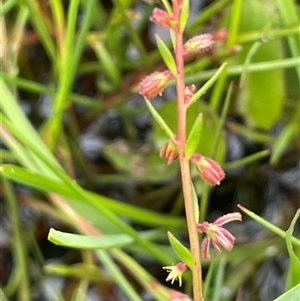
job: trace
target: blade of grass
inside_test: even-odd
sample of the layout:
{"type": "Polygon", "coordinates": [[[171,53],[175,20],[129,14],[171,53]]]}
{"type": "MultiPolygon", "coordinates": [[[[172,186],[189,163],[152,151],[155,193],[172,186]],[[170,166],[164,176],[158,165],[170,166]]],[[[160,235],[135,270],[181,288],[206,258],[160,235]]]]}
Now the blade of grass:
{"type": "Polygon", "coordinates": [[[86,39],[91,26],[94,19],[95,13],[95,8],[99,5],[96,0],[91,0],[89,1],[81,1],[84,6],[85,11],[84,12],[84,17],[80,25],[79,32],[76,39],[75,43],[72,67],[73,65],[73,73],[77,72],[78,67],[80,59],[80,57],[86,44],[86,39]]]}
{"type": "Polygon", "coordinates": [[[130,244],[134,242],[133,238],[125,234],[118,234],[102,235],[97,237],[89,235],[82,235],[58,231],[52,228],[51,228],[48,234],[48,240],[57,245],[73,248],[84,249],[110,249],[116,247],[121,247],[130,244]]]}
{"type": "Polygon", "coordinates": [[[1,17],[8,13],[16,4],[17,2],[17,0],[8,0],[3,4],[1,3],[0,11],[0,15],[1,17]]]}
{"type": "Polygon", "coordinates": [[[139,295],[134,289],[132,284],[131,284],[129,279],[120,271],[120,267],[116,265],[116,264],[109,255],[105,251],[101,250],[97,250],[96,253],[101,260],[109,270],[112,274],[116,283],[120,286],[126,295],[128,296],[129,300],[138,301],[142,301],[142,300],[139,295]]]}
{"type": "MultiPolygon", "coordinates": [[[[22,78],[13,76],[13,75],[6,73],[0,71],[0,78],[4,79],[6,82],[14,84],[14,85],[23,90],[41,94],[48,94],[53,97],[55,90],[42,84],[22,78]]],[[[99,110],[103,108],[103,104],[99,101],[95,101],[95,99],[90,97],[74,93],[70,93],[70,99],[75,103],[76,103],[93,108],[97,109],[99,110]]]]}
{"type": "Polygon", "coordinates": [[[222,111],[218,124],[214,142],[211,154],[211,158],[215,159],[215,158],[217,151],[221,138],[223,128],[225,123],[228,110],[232,93],[233,88],[233,84],[232,82],[229,86],[224,103],[222,110],[222,111]]]}
{"type": "MultiPolygon", "coordinates": [[[[239,26],[242,6],[242,0],[234,0],[232,6],[230,21],[228,32],[228,36],[226,44],[229,49],[233,46],[236,41],[237,35],[239,30],[239,26]]],[[[212,92],[211,100],[210,101],[210,105],[213,109],[217,110],[219,108],[226,81],[227,81],[228,73],[228,68],[227,66],[224,70],[224,71],[217,81],[215,86],[212,92]]]]}
{"type": "Polygon", "coordinates": [[[219,301],[221,297],[221,292],[224,280],[224,279],[226,264],[227,261],[226,256],[222,256],[220,262],[219,260],[218,266],[216,270],[216,276],[214,285],[214,289],[212,301],[219,301]]]}
{"type": "MultiPolygon", "coordinates": [[[[298,24],[299,24],[299,16],[297,13],[297,7],[296,3],[292,0],[287,0],[283,1],[279,0],[276,0],[277,6],[278,9],[282,19],[282,23],[286,26],[292,26],[298,24]]],[[[299,41],[299,32],[298,35],[289,35],[287,38],[291,53],[294,58],[298,58],[299,59],[300,48],[299,41]]],[[[298,76],[298,80],[300,81],[300,65],[299,63],[297,67],[296,65],[296,72],[298,76]]]]}
{"type": "MultiPolygon", "coordinates": [[[[27,8],[23,6],[20,6],[17,16],[15,25],[12,32],[11,36],[11,40],[10,44],[14,47],[11,47],[12,65],[16,66],[19,53],[23,41],[25,28],[28,19],[29,13],[27,8]]],[[[18,68],[13,68],[15,69],[13,73],[17,73],[18,68]]]]}
{"type": "Polygon", "coordinates": [[[221,75],[227,64],[228,63],[223,63],[219,68],[215,74],[197,91],[192,97],[189,103],[189,105],[190,105],[196,101],[198,99],[204,94],[207,92],[207,91],[215,82],[221,75]]]}
{"type": "Polygon", "coordinates": [[[148,290],[155,298],[155,300],[160,301],[164,301],[169,300],[170,296],[169,295],[169,290],[161,285],[161,284],[154,279],[152,275],[148,274],[150,273],[141,267],[134,259],[127,254],[123,252],[121,254],[120,250],[117,249],[113,251],[113,253],[118,255],[118,257],[122,259],[123,262],[126,262],[128,267],[130,267],[130,268],[129,272],[138,280],[140,284],[148,290]]]}
{"type": "Polygon", "coordinates": [[[6,196],[8,211],[10,213],[12,229],[13,229],[13,240],[12,238],[14,258],[16,267],[20,270],[20,280],[18,289],[17,293],[17,297],[19,301],[31,301],[31,296],[30,289],[28,268],[27,249],[24,238],[24,233],[22,233],[22,229],[21,220],[18,209],[17,201],[14,194],[13,189],[9,181],[3,178],[3,182],[6,196]]]}
{"type": "Polygon", "coordinates": [[[44,163],[51,172],[62,180],[67,187],[69,187],[78,197],[92,205],[117,226],[126,233],[132,236],[139,243],[143,246],[149,251],[162,263],[167,263],[169,259],[167,254],[163,254],[155,248],[155,246],[150,242],[140,237],[136,231],[116,216],[114,213],[101,203],[97,203],[90,200],[88,196],[84,190],[75,182],[66,175],[63,170],[57,167],[57,165],[52,163],[47,156],[45,156],[35,144],[31,140],[26,137],[17,129],[3,116],[2,117],[3,122],[8,129],[25,145],[44,163]]]}
{"type": "Polygon", "coordinates": [[[62,57],[65,46],[65,22],[63,6],[61,0],[51,0],[50,3],[50,7],[52,12],[53,20],[53,27],[57,45],[59,52],[59,53],[62,57]]]}
{"type": "MultiPolygon", "coordinates": [[[[70,178],[68,177],[60,167],[55,159],[47,147],[43,143],[37,134],[24,116],[13,98],[10,94],[8,88],[6,94],[12,98],[12,102],[10,103],[11,109],[10,109],[5,105],[2,107],[8,115],[17,115],[20,119],[22,123],[22,127],[20,128],[19,119],[11,119],[18,124],[16,128],[5,116],[1,117],[3,123],[9,130],[12,134],[16,136],[19,141],[26,145],[26,148],[33,152],[37,158],[37,161],[40,167],[35,170],[40,173],[42,172],[53,177],[58,177],[81,199],[86,201],[98,210],[117,226],[132,237],[154,255],[161,263],[167,263],[169,259],[167,255],[162,253],[158,250],[155,247],[152,243],[140,237],[135,230],[120,219],[110,210],[106,206],[101,203],[97,203],[89,199],[89,197],[85,191],[70,178]],[[19,130],[22,129],[22,132],[19,130]]],[[[2,86],[5,86],[4,81],[2,86]]],[[[5,98],[7,104],[7,98],[5,98]]]]}
{"type": "Polygon", "coordinates": [[[217,262],[214,258],[210,263],[209,266],[208,271],[205,278],[203,290],[204,292],[204,300],[208,300],[209,296],[209,289],[211,285],[212,280],[215,268],[215,266],[217,262]]]}
{"type": "Polygon", "coordinates": [[[284,152],[294,137],[297,139],[297,134],[299,130],[299,123],[300,109],[299,104],[296,108],[294,116],[293,116],[289,122],[283,129],[275,141],[273,145],[273,150],[271,155],[270,162],[272,165],[276,165],[279,161],[284,152]]]}
{"type": "Polygon", "coordinates": [[[79,5],[80,0],[74,0],[69,2],[69,6],[67,16],[67,22],[66,37],[65,48],[63,49],[58,62],[59,66],[59,88],[56,96],[54,100],[53,113],[46,123],[44,127],[43,131],[46,135],[47,144],[52,150],[62,129],[62,119],[64,111],[66,107],[70,91],[74,78],[73,57],[72,55],[74,47],[74,38],[76,33],[76,29],[77,17],[79,5]]]}
{"type": "MultiPolygon", "coordinates": [[[[41,140],[37,133],[28,121],[26,117],[21,110],[18,105],[18,104],[8,88],[5,82],[0,77],[0,84],[2,91],[2,95],[3,99],[0,102],[0,108],[3,113],[9,118],[5,120],[12,126],[8,119],[16,123],[18,128],[22,130],[22,134],[26,137],[30,137],[31,144],[35,145],[39,148],[39,152],[43,153],[46,158],[47,156],[47,160],[58,167],[59,166],[54,158],[52,154],[46,146],[41,140]]],[[[46,168],[44,164],[41,162],[36,161],[36,164],[42,165],[46,168]]],[[[29,140],[28,138],[25,140],[29,140]]]]}
{"type": "MultiPolygon", "coordinates": [[[[257,72],[269,70],[284,69],[289,68],[293,68],[299,64],[299,58],[285,58],[287,59],[269,61],[256,63],[252,63],[248,66],[247,73],[253,72],[257,72]]],[[[213,69],[204,71],[198,74],[188,75],[186,77],[186,83],[189,84],[208,79],[216,73],[218,69],[213,69]]],[[[228,66],[228,76],[232,76],[231,77],[239,75],[243,72],[244,66],[242,65],[236,65],[234,66],[228,66]]],[[[170,80],[170,85],[174,85],[174,81],[170,80]]]]}
{"type": "Polygon", "coordinates": [[[220,1],[215,1],[210,3],[203,9],[201,11],[190,24],[189,23],[185,31],[188,35],[192,35],[199,31],[199,28],[203,27],[206,21],[208,21],[211,17],[215,15],[225,7],[231,0],[218,0],[220,1]]]}
{"type": "Polygon", "coordinates": [[[295,225],[298,220],[300,216],[300,209],[298,209],[293,219],[287,232],[286,242],[289,255],[290,259],[288,273],[286,283],[286,290],[290,289],[295,286],[299,283],[300,275],[300,248],[295,248],[296,250],[294,251],[291,240],[294,231],[295,225]]]}
{"type": "MultiPolygon", "coordinates": [[[[115,213],[121,215],[126,216],[137,222],[147,225],[153,225],[157,227],[172,227],[180,228],[184,223],[184,219],[182,218],[155,212],[117,201],[91,192],[85,191],[92,203],[96,202],[97,203],[101,202],[102,204],[115,213]]],[[[65,197],[80,201],[83,201],[74,191],[65,186],[62,182],[41,174],[33,172],[17,166],[6,164],[1,166],[1,172],[10,179],[45,192],[53,192],[61,195],[65,197]]]]}
{"type": "Polygon", "coordinates": [[[25,4],[27,7],[29,11],[30,18],[30,22],[32,23],[35,30],[38,33],[45,50],[52,62],[54,67],[56,67],[56,48],[54,43],[51,37],[51,34],[50,30],[52,27],[48,19],[41,10],[40,11],[39,5],[37,0],[26,0],[22,1],[21,5],[25,4]]]}
{"type": "MultiPolygon", "coordinates": [[[[252,218],[257,222],[261,224],[268,229],[282,238],[285,239],[287,238],[287,232],[281,229],[269,222],[259,216],[242,206],[243,205],[237,204],[238,208],[242,210],[245,213],[252,218]]],[[[291,242],[296,246],[300,247],[300,239],[293,236],[291,236],[290,239],[291,242]]]]}
{"type": "Polygon", "coordinates": [[[243,166],[244,165],[251,164],[257,161],[270,155],[270,151],[268,150],[263,150],[251,155],[245,157],[241,159],[230,162],[226,162],[223,166],[224,169],[226,170],[243,166]]]}
{"type": "Polygon", "coordinates": [[[137,48],[142,61],[143,66],[144,66],[147,70],[150,66],[147,54],[144,46],[142,42],[141,37],[138,36],[137,32],[133,26],[131,21],[126,13],[127,12],[127,8],[125,7],[124,3],[126,3],[125,1],[117,0],[113,0],[112,2],[120,14],[122,19],[122,22],[127,29],[131,39],[137,48]]]}

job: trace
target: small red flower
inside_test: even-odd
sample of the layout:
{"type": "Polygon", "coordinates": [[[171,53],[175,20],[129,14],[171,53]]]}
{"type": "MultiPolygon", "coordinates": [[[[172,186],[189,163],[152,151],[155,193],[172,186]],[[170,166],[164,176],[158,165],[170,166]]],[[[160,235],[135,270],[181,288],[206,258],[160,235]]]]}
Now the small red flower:
{"type": "Polygon", "coordinates": [[[161,267],[164,269],[168,271],[169,273],[168,278],[167,276],[166,281],[170,281],[171,279],[171,283],[172,285],[177,278],[178,278],[179,284],[180,287],[182,284],[182,276],[185,271],[187,268],[187,267],[186,263],[182,262],[180,262],[174,266],[167,266],[161,267]]]}
{"type": "Polygon", "coordinates": [[[167,160],[168,165],[172,163],[174,160],[178,159],[179,155],[177,146],[171,140],[165,143],[160,151],[160,157],[168,159],[167,160]]]}
{"type": "Polygon", "coordinates": [[[151,16],[150,17],[150,21],[154,22],[156,24],[168,29],[174,29],[175,27],[175,19],[173,15],[163,10],[158,8],[154,8],[151,16]]]}
{"type": "Polygon", "coordinates": [[[210,259],[209,249],[211,241],[214,248],[219,252],[221,252],[220,247],[217,245],[219,244],[225,249],[229,251],[233,248],[234,244],[235,238],[228,230],[221,226],[227,223],[233,221],[241,221],[242,217],[240,213],[236,212],[235,213],[231,213],[224,215],[216,220],[215,222],[211,223],[205,222],[196,224],[197,229],[200,233],[204,232],[208,235],[204,239],[202,243],[202,254],[205,259],[210,259]]]}
{"type": "Polygon", "coordinates": [[[158,95],[162,93],[166,87],[169,80],[172,79],[173,75],[172,74],[169,70],[166,70],[162,72],[155,72],[149,75],[142,80],[140,84],[140,94],[144,96],[145,98],[149,99],[158,95]]]}
{"type": "Polygon", "coordinates": [[[198,53],[205,52],[209,50],[213,47],[214,43],[213,36],[209,34],[202,34],[193,37],[186,42],[183,46],[183,55],[185,55],[191,53],[198,53]]]}
{"type": "Polygon", "coordinates": [[[210,185],[219,185],[221,180],[223,180],[225,176],[225,174],[223,170],[218,163],[211,159],[203,156],[200,154],[196,153],[192,155],[191,160],[196,166],[196,168],[200,176],[210,185]]]}

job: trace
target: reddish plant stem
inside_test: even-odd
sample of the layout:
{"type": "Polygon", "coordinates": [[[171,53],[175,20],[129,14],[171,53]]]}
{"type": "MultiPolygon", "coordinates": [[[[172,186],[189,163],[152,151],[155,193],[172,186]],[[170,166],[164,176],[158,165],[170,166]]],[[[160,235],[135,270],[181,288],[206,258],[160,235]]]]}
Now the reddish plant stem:
{"type": "Polygon", "coordinates": [[[185,88],[184,75],[184,62],[182,53],[183,39],[183,34],[181,30],[179,22],[180,16],[180,8],[178,3],[179,1],[174,0],[173,2],[174,16],[178,23],[175,30],[175,57],[177,69],[176,79],[177,99],[178,104],[177,109],[178,130],[179,154],[183,191],[187,223],[190,245],[190,249],[194,259],[194,266],[192,267],[193,285],[193,301],[203,301],[202,282],[201,262],[199,237],[196,225],[195,211],[194,207],[192,189],[191,182],[192,184],[190,165],[190,159],[185,157],[186,135],[186,119],[187,107],[184,102],[184,92],[185,88]]]}

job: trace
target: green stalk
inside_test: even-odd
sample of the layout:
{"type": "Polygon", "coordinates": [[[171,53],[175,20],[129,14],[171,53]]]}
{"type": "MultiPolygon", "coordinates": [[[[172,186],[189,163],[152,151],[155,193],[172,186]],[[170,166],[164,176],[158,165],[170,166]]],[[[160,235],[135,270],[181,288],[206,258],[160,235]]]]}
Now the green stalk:
{"type": "Polygon", "coordinates": [[[17,1],[18,0],[7,0],[3,5],[1,0],[0,14],[1,18],[3,16],[11,10],[15,5],[17,1]]]}
{"type": "Polygon", "coordinates": [[[113,275],[114,279],[123,290],[126,295],[130,300],[135,301],[142,301],[142,300],[135,291],[133,287],[125,276],[120,270],[119,268],[109,255],[108,253],[102,250],[97,250],[96,253],[99,258],[106,266],[113,275]]]}
{"type": "Polygon", "coordinates": [[[48,143],[51,150],[55,144],[61,130],[63,113],[65,109],[73,80],[74,79],[73,56],[69,54],[73,53],[74,47],[74,40],[77,18],[77,14],[80,0],[74,0],[70,2],[70,5],[67,18],[67,29],[65,47],[61,50],[60,57],[59,67],[61,68],[60,77],[60,86],[55,99],[54,110],[52,117],[48,120],[46,127],[45,126],[46,131],[50,129],[50,132],[48,138],[48,143]]]}
{"type": "MultiPolygon", "coordinates": [[[[62,57],[65,46],[65,22],[63,6],[61,0],[51,0],[50,3],[51,10],[52,10],[54,30],[57,41],[58,51],[59,49],[59,53],[62,57]]],[[[60,70],[60,66],[57,67],[59,67],[58,72],[60,70]]],[[[62,61],[63,60],[60,60],[60,65],[62,61]]]]}
{"type": "MultiPolygon", "coordinates": [[[[228,49],[229,49],[233,46],[236,41],[237,36],[239,29],[239,25],[241,13],[242,4],[242,0],[234,0],[232,6],[232,11],[230,20],[229,31],[227,42],[228,49]]],[[[222,74],[219,78],[214,88],[210,102],[210,106],[214,109],[216,110],[219,108],[226,81],[227,81],[228,73],[228,68],[227,66],[222,74]]]]}
{"type": "Polygon", "coordinates": [[[48,56],[51,60],[53,64],[53,66],[56,66],[56,49],[53,40],[52,41],[50,30],[51,26],[46,18],[43,18],[44,16],[39,7],[38,1],[36,0],[25,0],[21,2],[23,3],[22,4],[28,7],[30,18],[30,20],[34,28],[39,35],[42,44],[48,56]]]}
{"type": "Polygon", "coordinates": [[[192,268],[193,282],[193,291],[194,301],[203,301],[202,284],[202,276],[201,265],[200,248],[198,232],[196,226],[196,221],[191,182],[192,184],[190,165],[190,160],[186,156],[185,152],[186,144],[186,119],[187,107],[184,102],[184,92],[185,88],[184,75],[184,63],[182,54],[183,50],[183,33],[179,24],[180,16],[180,9],[176,1],[173,2],[174,8],[174,16],[178,23],[175,30],[175,57],[177,69],[176,84],[178,107],[177,105],[178,115],[177,114],[178,125],[179,156],[184,200],[185,208],[188,231],[189,235],[190,247],[191,252],[194,259],[194,264],[192,268]]]}
{"type": "Polygon", "coordinates": [[[6,194],[7,200],[8,211],[10,212],[11,222],[13,230],[13,237],[12,241],[14,253],[14,256],[16,268],[18,268],[21,275],[20,277],[20,281],[18,289],[18,301],[31,301],[29,279],[28,275],[27,254],[26,246],[24,238],[22,234],[22,227],[20,221],[20,217],[19,215],[17,201],[13,192],[13,189],[9,181],[3,178],[3,182],[6,194]]]}
{"type": "Polygon", "coordinates": [[[2,288],[0,288],[0,300],[4,301],[8,301],[8,299],[6,297],[4,292],[2,288]]]}

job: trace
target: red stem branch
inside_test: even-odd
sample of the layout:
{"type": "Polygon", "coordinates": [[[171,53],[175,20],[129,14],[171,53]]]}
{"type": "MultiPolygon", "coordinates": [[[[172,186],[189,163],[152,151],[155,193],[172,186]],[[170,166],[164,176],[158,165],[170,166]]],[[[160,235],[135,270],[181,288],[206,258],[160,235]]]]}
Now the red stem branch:
{"type": "Polygon", "coordinates": [[[190,249],[194,259],[194,265],[192,269],[193,283],[193,291],[194,301],[203,301],[202,284],[202,277],[201,264],[200,249],[199,236],[196,225],[195,211],[193,201],[191,172],[190,167],[190,160],[185,156],[186,136],[186,119],[187,107],[184,102],[185,81],[184,76],[184,62],[182,53],[183,39],[183,33],[180,27],[179,21],[180,19],[180,9],[178,0],[173,1],[174,16],[177,21],[175,32],[176,37],[175,48],[175,57],[177,69],[176,80],[177,98],[178,104],[177,108],[178,112],[177,116],[178,118],[178,134],[179,154],[184,200],[187,223],[190,245],[190,249]]]}

